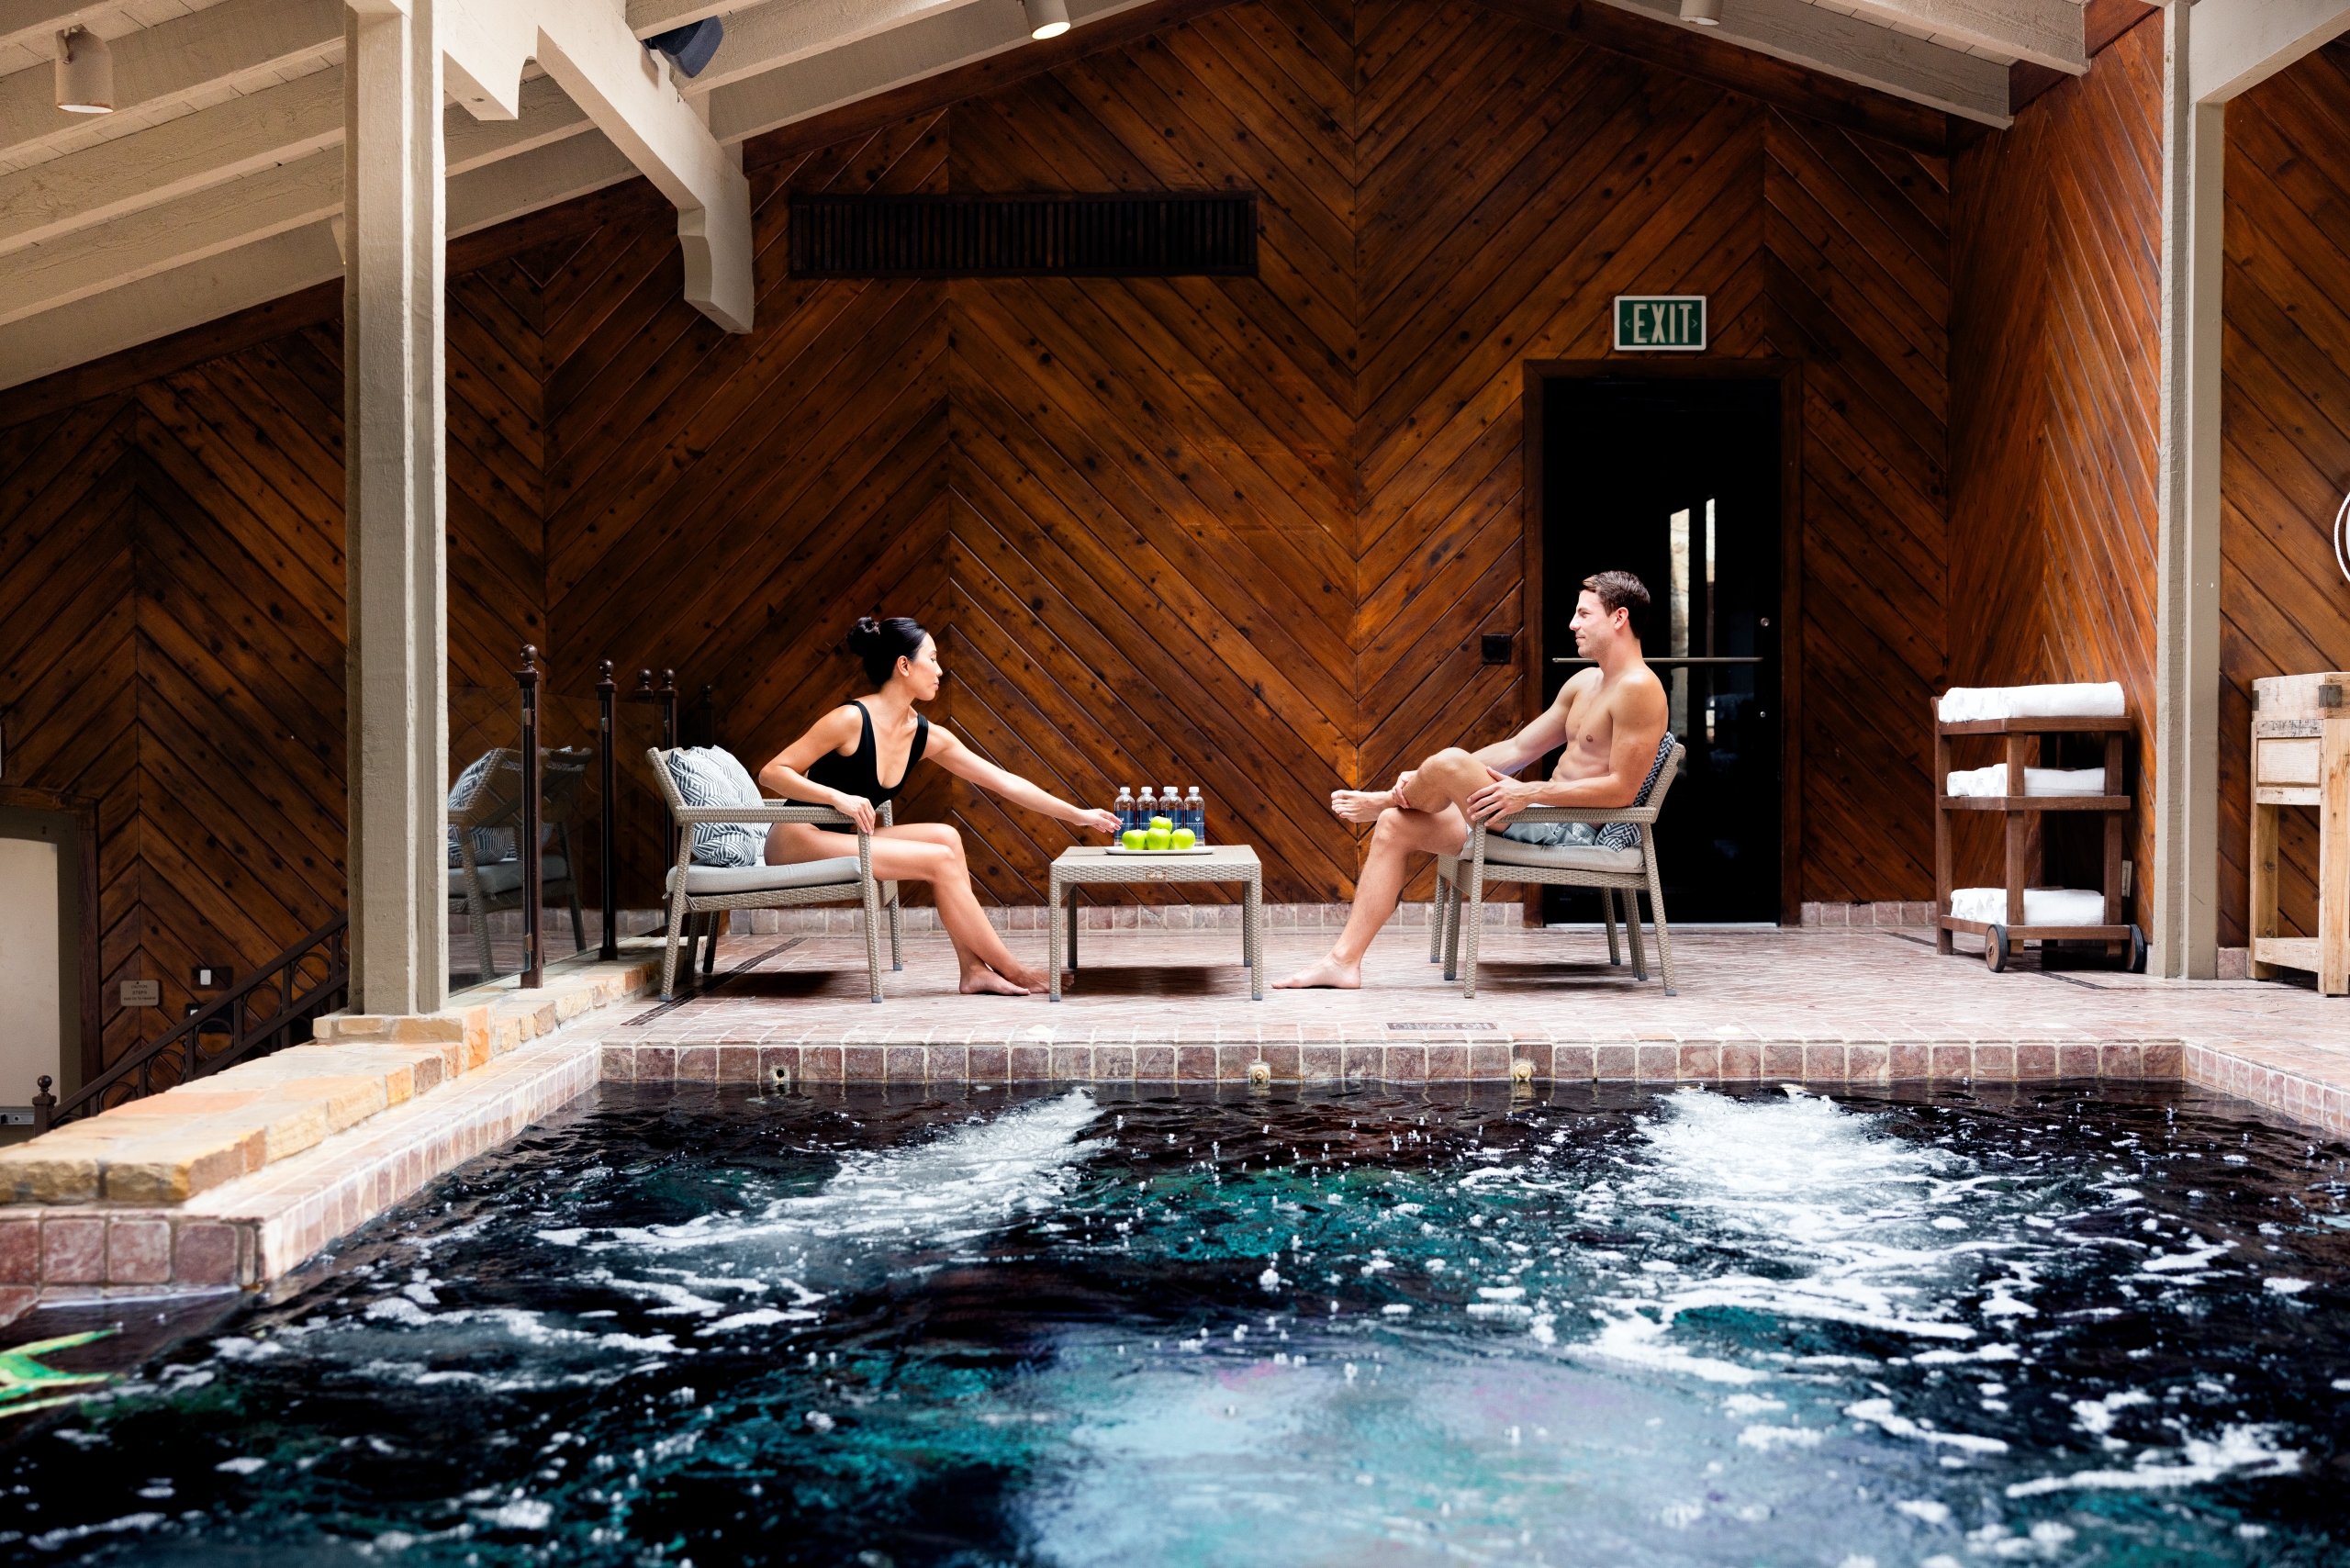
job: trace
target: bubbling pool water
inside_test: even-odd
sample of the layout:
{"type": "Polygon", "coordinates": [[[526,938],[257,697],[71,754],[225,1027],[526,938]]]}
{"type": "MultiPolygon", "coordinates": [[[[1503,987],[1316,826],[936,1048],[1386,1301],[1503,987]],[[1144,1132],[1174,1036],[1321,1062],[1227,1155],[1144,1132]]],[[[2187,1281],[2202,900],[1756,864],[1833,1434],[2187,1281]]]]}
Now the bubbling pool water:
{"type": "Polygon", "coordinates": [[[1200,1562],[1908,1563],[2337,1561],[2350,1512],[2331,1477],[2350,1379],[2341,1156],[2173,1093],[2092,1104],[2075,1094],[1841,1103],[1800,1092],[1187,1098],[1058,1092],[915,1103],[877,1094],[751,1101],[607,1089],[597,1103],[464,1170],[342,1246],[228,1333],[180,1346],[73,1414],[15,1438],[9,1540],[49,1560],[520,1562],[1200,1562]]]}

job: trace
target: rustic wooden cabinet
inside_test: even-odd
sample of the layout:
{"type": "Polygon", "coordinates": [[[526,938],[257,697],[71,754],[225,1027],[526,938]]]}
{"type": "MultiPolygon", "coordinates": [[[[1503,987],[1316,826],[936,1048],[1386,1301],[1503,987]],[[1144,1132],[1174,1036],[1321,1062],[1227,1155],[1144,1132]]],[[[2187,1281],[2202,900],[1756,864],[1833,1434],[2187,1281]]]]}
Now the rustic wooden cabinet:
{"type": "Polygon", "coordinates": [[[2350,993],[2350,673],[2330,672],[2255,679],[2251,743],[2252,768],[2248,922],[2250,973],[2256,978],[2274,978],[2278,968],[2312,971],[2323,995],[2350,993]],[[2320,857],[2315,937],[2278,935],[2277,812],[2288,807],[2314,809],[2319,814],[2320,857]]]}

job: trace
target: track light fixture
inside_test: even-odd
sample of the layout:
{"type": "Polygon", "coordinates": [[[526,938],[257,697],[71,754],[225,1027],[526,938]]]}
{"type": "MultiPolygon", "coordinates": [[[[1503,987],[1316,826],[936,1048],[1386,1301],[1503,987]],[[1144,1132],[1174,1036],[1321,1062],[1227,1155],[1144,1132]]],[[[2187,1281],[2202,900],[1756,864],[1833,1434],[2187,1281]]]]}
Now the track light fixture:
{"type": "Polygon", "coordinates": [[[58,109],[79,114],[100,114],[111,112],[115,106],[111,53],[105,40],[78,24],[57,33],[55,43],[55,97],[58,109]]]}
{"type": "Polygon", "coordinates": [[[1023,6],[1030,24],[1032,39],[1041,40],[1056,38],[1069,31],[1071,24],[1066,0],[1023,0],[1023,6]]]}
{"type": "Polygon", "coordinates": [[[707,66],[723,39],[723,21],[715,16],[643,39],[645,47],[669,56],[677,73],[689,79],[696,76],[707,66]]]}
{"type": "Polygon", "coordinates": [[[1681,0],[1679,12],[1680,19],[1703,27],[1718,27],[1721,21],[1722,0],[1681,0]]]}

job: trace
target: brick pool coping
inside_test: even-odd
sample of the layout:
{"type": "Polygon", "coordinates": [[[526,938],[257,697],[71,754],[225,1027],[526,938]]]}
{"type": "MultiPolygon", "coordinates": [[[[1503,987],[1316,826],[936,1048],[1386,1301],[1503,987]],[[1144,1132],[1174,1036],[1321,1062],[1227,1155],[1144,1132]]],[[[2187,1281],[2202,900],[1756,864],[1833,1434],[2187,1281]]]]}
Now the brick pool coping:
{"type": "MultiPolygon", "coordinates": [[[[1381,1083],[1406,1091],[1447,1084],[1751,1084],[1791,1081],[1826,1089],[1933,1085],[2185,1081],[2336,1136],[2350,1134],[2350,1051],[2288,1040],[2046,1036],[1766,1039],[1745,1028],[1673,1039],[1666,1030],[1612,1039],[1509,1031],[1435,1031],[1407,1042],[1347,1037],[1348,1029],[1224,1030],[1220,1040],[1036,1024],[990,1038],[901,1037],[884,1028],[808,1031],[663,1028],[678,1015],[630,1025],[610,1007],[643,991],[643,959],[634,952],[621,966],[581,965],[555,980],[561,993],[481,1002],[488,1047],[477,1062],[182,1202],[22,1201],[0,1205],[0,1324],[43,1302],[171,1295],[258,1287],[276,1279],[458,1165],[497,1148],[603,1082],[729,1086],[801,1089],[1064,1083],[1201,1092],[1381,1083]]],[[[347,1052],[340,1066],[358,1067],[386,1048],[383,1021],[354,1020],[298,1052],[347,1052]]],[[[161,1144],[185,1135],[151,1114],[139,1117],[161,1144]]],[[[241,1067],[191,1086],[191,1095],[231,1082],[241,1067]]],[[[278,1068],[280,1080],[313,1083],[314,1070],[278,1068]]]]}

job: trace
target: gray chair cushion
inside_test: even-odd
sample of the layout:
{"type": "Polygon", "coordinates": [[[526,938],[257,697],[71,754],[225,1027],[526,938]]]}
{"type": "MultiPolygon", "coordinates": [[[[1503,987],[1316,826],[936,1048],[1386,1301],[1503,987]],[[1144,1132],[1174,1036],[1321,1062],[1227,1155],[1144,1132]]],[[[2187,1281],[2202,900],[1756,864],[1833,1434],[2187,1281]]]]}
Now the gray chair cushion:
{"type": "MultiPolygon", "coordinates": [[[[737,759],[722,748],[677,748],[666,759],[680,797],[688,807],[757,806],[763,801],[755,784],[737,759]]],[[[693,824],[692,861],[697,866],[719,868],[759,868],[768,830],[765,823],[705,823],[693,824]]]]}
{"type": "Polygon", "coordinates": [[[1613,848],[1595,846],[1548,846],[1527,844],[1490,832],[1485,840],[1485,863],[1490,866],[1505,865],[1638,874],[1644,870],[1644,854],[1639,847],[1613,848]]]}
{"type": "MultiPolygon", "coordinates": [[[[519,776],[519,755],[510,748],[494,748],[467,765],[451,787],[447,805],[452,814],[468,809],[477,792],[491,786],[493,769],[519,776]]],[[[478,866],[508,859],[517,855],[516,832],[512,825],[483,825],[472,829],[474,857],[478,866]]],[[[463,861],[458,842],[459,829],[453,825],[448,830],[448,863],[451,868],[459,868],[463,861]]],[[[510,792],[515,779],[502,780],[510,792]]]]}
{"type": "MultiPolygon", "coordinates": [[[[858,884],[859,862],[854,855],[781,866],[756,865],[738,867],[689,867],[687,875],[687,892],[692,896],[729,896],[753,892],[844,884],[852,890],[858,884]]],[[[677,871],[673,866],[665,879],[665,891],[674,890],[677,871]]]]}

